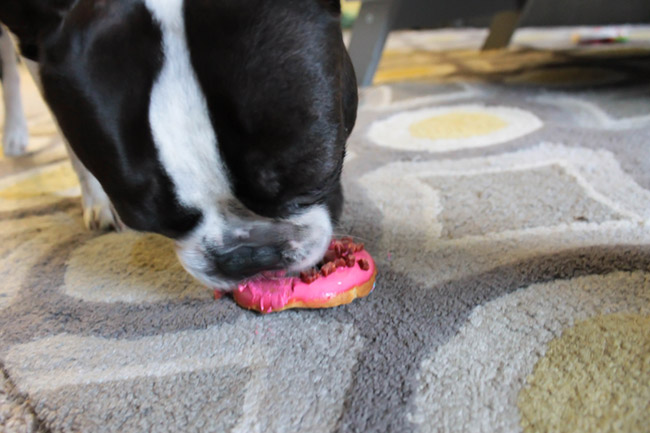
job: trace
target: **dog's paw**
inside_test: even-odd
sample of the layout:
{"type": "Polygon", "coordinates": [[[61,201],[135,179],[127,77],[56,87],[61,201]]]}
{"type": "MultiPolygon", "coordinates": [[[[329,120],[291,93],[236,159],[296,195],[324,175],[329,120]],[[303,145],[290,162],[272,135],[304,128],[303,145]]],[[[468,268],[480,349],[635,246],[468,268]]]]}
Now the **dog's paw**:
{"type": "Polygon", "coordinates": [[[83,215],[84,223],[87,229],[92,230],[112,230],[121,231],[126,228],[115,211],[108,197],[95,178],[90,179],[82,184],[82,195],[83,215]]]}
{"type": "Polygon", "coordinates": [[[113,230],[120,231],[122,230],[122,226],[118,218],[110,205],[107,206],[103,204],[95,204],[91,205],[85,204],[83,210],[83,217],[86,228],[90,230],[113,230]]]}
{"type": "Polygon", "coordinates": [[[22,120],[16,121],[8,122],[4,130],[3,138],[2,142],[4,155],[8,157],[18,157],[25,154],[29,139],[29,135],[27,125],[25,121],[21,119],[22,120]]]}

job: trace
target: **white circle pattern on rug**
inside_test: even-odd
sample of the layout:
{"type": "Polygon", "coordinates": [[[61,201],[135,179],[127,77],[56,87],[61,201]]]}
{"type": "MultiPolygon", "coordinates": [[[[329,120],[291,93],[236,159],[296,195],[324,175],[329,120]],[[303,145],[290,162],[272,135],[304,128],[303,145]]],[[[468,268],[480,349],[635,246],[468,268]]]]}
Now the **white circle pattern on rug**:
{"type": "Polygon", "coordinates": [[[400,150],[438,152],[444,152],[495,145],[524,136],[542,127],[543,123],[538,117],[527,111],[515,107],[491,106],[472,104],[429,108],[399,113],[374,123],[368,131],[368,137],[378,145],[400,150]]]}
{"type": "Polygon", "coordinates": [[[80,233],[82,229],[78,221],[64,213],[55,213],[51,215],[26,217],[21,219],[11,219],[4,221],[0,221],[0,279],[0,311],[13,305],[27,281],[33,272],[32,268],[42,260],[42,255],[48,251],[54,244],[63,242],[80,233]]]}
{"type": "Polygon", "coordinates": [[[478,273],[496,266],[536,255],[566,249],[598,245],[647,242],[650,238],[646,223],[650,218],[650,193],[642,188],[621,169],[613,153],[551,144],[543,144],[530,149],[487,157],[419,162],[395,162],[381,167],[359,178],[359,182],[383,215],[381,248],[394,253],[390,262],[391,268],[408,272],[410,278],[423,284],[428,284],[461,277],[469,272],[478,273]],[[421,252],[417,261],[412,260],[408,253],[412,248],[421,252]],[[498,207],[482,206],[483,200],[489,204],[500,203],[498,207]],[[408,245],[408,249],[400,251],[400,245],[408,245]],[[545,216],[543,222],[537,219],[540,214],[545,216]]]}

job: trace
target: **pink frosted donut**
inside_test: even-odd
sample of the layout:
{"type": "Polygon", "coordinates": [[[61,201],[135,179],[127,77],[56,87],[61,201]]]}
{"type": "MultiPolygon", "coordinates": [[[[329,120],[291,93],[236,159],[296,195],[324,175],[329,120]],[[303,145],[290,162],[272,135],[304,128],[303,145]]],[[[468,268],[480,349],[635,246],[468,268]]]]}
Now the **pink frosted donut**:
{"type": "Polygon", "coordinates": [[[294,308],[327,308],[349,303],[358,298],[367,296],[374,288],[376,273],[376,267],[373,259],[364,249],[362,244],[356,244],[349,237],[331,241],[331,243],[320,268],[300,273],[300,277],[272,277],[264,276],[241,283],[232,293],[234,300],[242,307],[264,313],[274,312],[294,308]]]}

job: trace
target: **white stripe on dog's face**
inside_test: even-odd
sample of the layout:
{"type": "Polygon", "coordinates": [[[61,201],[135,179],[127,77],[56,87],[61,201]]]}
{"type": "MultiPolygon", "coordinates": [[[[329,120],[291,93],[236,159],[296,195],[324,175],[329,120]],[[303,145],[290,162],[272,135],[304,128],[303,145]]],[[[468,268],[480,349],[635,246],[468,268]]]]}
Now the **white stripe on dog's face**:
{"type": "Polygon", "coordinates": [[[192,67],[186,41],[184,21],[182,14],[183,0],[146,0],[145,3],[160,24],[163,38],[163,51],[164,57],[162,69],[152,89],[149,116],[153,138],[162,164],[174,183],[179,200],[186,206],[202,209],[207,203],[226,202],[232,197],[226,173],[226,169],[218,153],[217,138],[209,118],[207,104],[192,67]]]}
{"type": "Polygon", "coordinates": [[[240,211],[243,207],[233,195],[226,167],[219,154],[217,137],[210,119],[207,103],[193,69],[187,45],[183,15],[183,0],[145,0],[145,4],[161,27],[164,59],[162,69],[153,86],[149,110],[149,119],[153,138],[162,165],[173,182],[180,204],[202,211],[202,220],[192,232],[177,242],[178,255],[185,268],[198,279],[207,285],[224,289],[231,288],[236,281],[234,277],[220,273],[219,259],[241,245],[261,247],[252,234],[264,231],[275,245],[281,245],[282,266],[292,270],[300,270],[313,265],[321,258],[325,251],[332,233],[330,214],[322,205],[315,205],[286,220],[275,220],[240,211]]]}

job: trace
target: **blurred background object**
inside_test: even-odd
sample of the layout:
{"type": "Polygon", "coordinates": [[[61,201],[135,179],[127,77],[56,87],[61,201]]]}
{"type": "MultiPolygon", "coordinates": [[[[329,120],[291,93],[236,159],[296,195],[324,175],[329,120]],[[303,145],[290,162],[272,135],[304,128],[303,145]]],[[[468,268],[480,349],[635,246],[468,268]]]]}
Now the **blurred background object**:
{"type": "MultiPolygon", "coordinates": [[[[650,23],[650,0],[626,0],[614,3],[609,0],[466,0],[455,2],[446,2],[435,0],[364,0],[360,2],[344,2],[344,23],[348,26],[358,10],[358,14],[354,21],[349,49],[357,74],[358,83],[363,87],[371,84],[389,32],[393,30],[434,28],[464,26],[475,27],[489,27],[489,32],[483,43],[483,49],[493,49],[507,47],[516,28],[524,27],[547,26],[590,26],[615,24],[650,23]]],[[[606,39],[599,38],[598,42],[624,42],[622,38],[606,39]]]]}
{"type": "Polygon", "coordinates": [[[348,29],[352,27],[361,7],[361,1],[348,1],[342,0],[342,26],[344,29],[348,29]]]}

